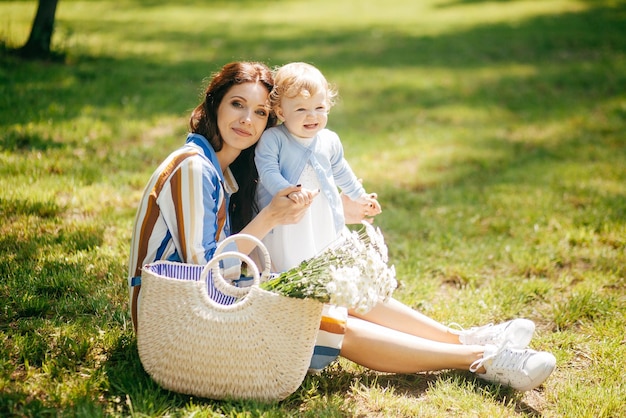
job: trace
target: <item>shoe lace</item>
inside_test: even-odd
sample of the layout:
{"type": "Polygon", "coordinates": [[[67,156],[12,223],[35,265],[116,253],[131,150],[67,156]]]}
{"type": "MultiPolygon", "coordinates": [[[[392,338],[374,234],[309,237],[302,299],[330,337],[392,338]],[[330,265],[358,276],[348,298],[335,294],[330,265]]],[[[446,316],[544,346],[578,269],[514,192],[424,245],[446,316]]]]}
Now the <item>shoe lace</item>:
{"type": "Polygon", "coordinates": [[[522,369],[525,362],[531,354],[528,350],[514,350],[508,349],[507,345],[503,344],[499,349],[492,354],[475,361],[470,365],[470,371],[475,372],[482,367],[486,361],[493,359],[493,363],[492,366],[499,369],[518,370],[522,369]]]}
{"type": "Polygon", "coordinates": [[[486,337],[491,337],[495,334],[494,327],[493,323],[486,324],[486,325],[478,327],[472,327],[466,330],[458,323],[453,322],[448,325],[449,328],[455,330],[460,335],[473,335],[471,334],[480,335],[483,339],[486,337]]]}

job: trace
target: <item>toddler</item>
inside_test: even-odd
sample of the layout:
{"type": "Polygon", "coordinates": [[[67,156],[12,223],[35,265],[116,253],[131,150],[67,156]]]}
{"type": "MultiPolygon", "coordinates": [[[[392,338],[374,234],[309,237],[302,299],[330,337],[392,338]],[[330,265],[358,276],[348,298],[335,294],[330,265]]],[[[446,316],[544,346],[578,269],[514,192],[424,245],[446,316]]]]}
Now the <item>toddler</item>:
{"type": "Polygon", "coordinates": [[[276,70],[274,87],[270,95],[270,106],[282,124],[264,131],[256,148],[255,159],[260,179],[257,196],[260,210],[269,203],[273,195],[290,185],[299,185],[301,190],[288,196],[297,203],[311,206],[301,221],[293,225],[282,225],[275,228],[263,240],[272,257],[273,271],[285,271],[325,249],[338,235],[345,226],[345,222],[339,189],[348,197],[371,208],[370,216],[380,212],[380,206],[374,193],[368,195],[344,157],[342,144],[337,134],[326,128],[329,111],[333,104],[336,94],[320,71],[312,65],[298,62],[285,65],[276,70]]]}

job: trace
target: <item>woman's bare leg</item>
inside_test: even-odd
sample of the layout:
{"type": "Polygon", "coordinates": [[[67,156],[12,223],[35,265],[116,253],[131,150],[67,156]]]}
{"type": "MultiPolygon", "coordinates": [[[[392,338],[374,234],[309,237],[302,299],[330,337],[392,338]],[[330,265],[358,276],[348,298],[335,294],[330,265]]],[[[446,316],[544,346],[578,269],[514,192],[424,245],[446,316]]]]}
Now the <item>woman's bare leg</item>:
{"type": "Polygon", "coordinates": [[[350,310],[350,315],[382,326],[388,328],[408,334],[430,340],[452,344],[460,344],[458,335],[451,332],[449,328],[429,317],[392,298],[386,302],[378,304],[371,310],[365,314],[360,314],[350,310]]]}
{"type": "MultiPolygon", "coordinates": [[[[346,331],[341,351],[342,356],[356,363],[377,371],[393,373],[410,373],[448,369],[469,370],[471,363],[483,357],[484,347],[480,346],[464,345],[446,343],[420,337],[389,328],[369,321],[349,316],[346,331]]],[[[432,330],[427,325],[428,333],[437,333],[436,327],[432,330]]]]}

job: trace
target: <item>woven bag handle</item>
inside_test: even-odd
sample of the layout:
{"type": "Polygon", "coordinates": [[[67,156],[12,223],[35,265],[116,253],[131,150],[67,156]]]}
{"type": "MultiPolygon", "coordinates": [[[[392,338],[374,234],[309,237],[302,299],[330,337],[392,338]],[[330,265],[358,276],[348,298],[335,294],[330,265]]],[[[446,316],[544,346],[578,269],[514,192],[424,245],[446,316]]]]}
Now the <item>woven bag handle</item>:
{"type": "Polygon", "coordinates": [[[239,240],[248,240],[253,242],[262,252],[264,257],[263,264],[264,268],[260,278],[261,282],[268,280],[270,276],[271,260],[269,252],[263,242],[257,238],[253,236],[248,234],[235,234],[228,237],[221,241],[217,247],[214,254],[219,255],[224,249],[228,243],[233,242],[239,240]]]}
{"type": "Polygon", "coordinates": [[[253,273],[253,285],[258,285],[260,282],[260,274],[257,266],[249,257],[244,254],[239,252],[229,251],[214,256],[204,268],[200,277],[200,282],[206,284],[209,272],[211,272],[214,287],[224,294],[240,298],[246,296],[250,289],[249,287],[236,287],[227,282],[223,277],[220,270],[219,263],[222,260],[228,258],[238,258],[249,265],[253,273]]]}

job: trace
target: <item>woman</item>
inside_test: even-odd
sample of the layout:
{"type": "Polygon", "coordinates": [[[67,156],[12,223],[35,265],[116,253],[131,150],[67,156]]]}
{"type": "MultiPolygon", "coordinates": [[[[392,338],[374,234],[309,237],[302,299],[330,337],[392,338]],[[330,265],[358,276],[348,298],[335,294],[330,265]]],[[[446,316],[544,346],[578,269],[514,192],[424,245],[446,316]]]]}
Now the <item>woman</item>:
{"type": "MultiPolygon", "coordinates": [[[[205,265],[213,256],[217,243],[230,234],[238,232],[249,234],[261,239],[276,226],[297,223],[309,205],[292,201],[287,196],[299,188],[288,187],[281,191],[255,217],[254,197],[257,174],[253,161],[254,147],[264,130],[276,123],[275,116],[268,109],[268,97],[273,85],[271,71],[261,63],[237,62],[224,66],[212,79],[201,102],[191,115],[190,133],[184,146],[170,155],[156,170],[146,188],[140,203],[133,232],[128,280],[131,292],[131,312],[135,328],[140,291],[139,279],[143,265],[160,259],[205,265]]],[[[551,373],[555,366],[554,355],[525,348],[534,333],[534,325],[530,320],[518,319],[494,326],[489,325],[462,331],[453,330],[392,299],[361,316],[351,311],[342,329],[345,333],[336,353],[352,361],[375,370],[386,372],[409,373],[447,369],[471,370],[486,380],[504,384],[520,390],[530,390],[541,384],[551,373]]],[[[377,215],[369,205],[351,206],[349,199],[344,199],[347,222],[358,222],[366,215],[377,215]]],[[[249,254],[254,244],[245,241],[238,244],[238,251],[249,254]]]]}

